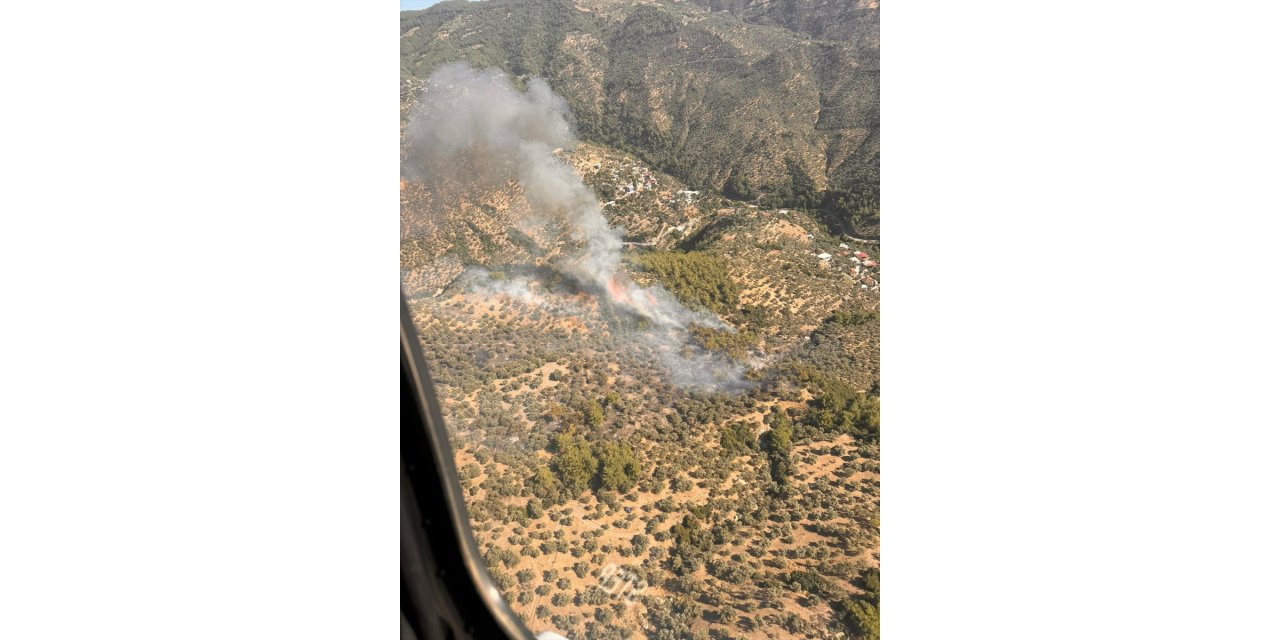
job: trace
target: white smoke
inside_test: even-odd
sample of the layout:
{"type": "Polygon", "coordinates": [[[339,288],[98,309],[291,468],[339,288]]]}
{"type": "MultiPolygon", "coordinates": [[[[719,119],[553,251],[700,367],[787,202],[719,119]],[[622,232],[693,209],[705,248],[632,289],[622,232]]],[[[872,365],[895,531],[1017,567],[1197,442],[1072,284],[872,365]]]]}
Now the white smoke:
{"type": "MultiPolygon", "coordinates": [[[[427,80],[420,103],[406,127],[406,177],[427,184],[437,202],[463,199],[468,191],[496,189],[517,181],[538,220],[520,222],[544,225],[550,222],[567,232],[575,247],[558,267],[603,303],[649,321],[655,327],[642,337],[682,386],[734,388],[742,383],[742,367],[688,344],[687,328],[694,325],[732,331],[730,327],[711,314],[688,309],[660,286],[639,287],[620,271],[623,231],[610,226],[592,192],[555,150],[574,146],[572,119],[566,102],[541,79],[529,79],[526,91],[520,93],[500,70],[479,71],[464,63],[453,63],[436,70],[427,80]]],[[[527,280],[500,282],[471,273],[468,281],[472,291],[507,296],[533,305],[541,301],[527,280]]]]}
{"type": "Polygon", "coordinates": [[[529,278],[521,276],[510,278],[497,279],[485,269],[470,267],[463,272],[458,278],[458,282],[466,287],[467,292],[490,296],[504,296],[516,301],[530,305],[541,305],[546,301],[537,282],[529,278]]]}

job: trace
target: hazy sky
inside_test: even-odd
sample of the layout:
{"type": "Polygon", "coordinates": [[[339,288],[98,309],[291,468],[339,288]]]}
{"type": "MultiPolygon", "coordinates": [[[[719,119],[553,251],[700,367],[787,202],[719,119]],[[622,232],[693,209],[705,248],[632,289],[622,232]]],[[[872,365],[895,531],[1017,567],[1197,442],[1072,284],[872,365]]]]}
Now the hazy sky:
{"type": "Polygon", "coordinates": [[[403,11],[423,9],[431,6],[443,0],[400,0],[400,10],[403,11]]]}

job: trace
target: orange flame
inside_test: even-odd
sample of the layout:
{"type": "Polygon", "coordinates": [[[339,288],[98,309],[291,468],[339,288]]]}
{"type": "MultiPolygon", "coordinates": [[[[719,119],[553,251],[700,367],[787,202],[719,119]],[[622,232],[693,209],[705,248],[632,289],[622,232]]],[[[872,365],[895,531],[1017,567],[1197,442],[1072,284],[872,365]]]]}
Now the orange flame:
{"type": "Polygon", "coordinates": [[[616,274],[607,281],[606,287],[612,299],[619,304],[625,304],[630,299],[626,288],[620,280],[619,276],[616,274]]]}

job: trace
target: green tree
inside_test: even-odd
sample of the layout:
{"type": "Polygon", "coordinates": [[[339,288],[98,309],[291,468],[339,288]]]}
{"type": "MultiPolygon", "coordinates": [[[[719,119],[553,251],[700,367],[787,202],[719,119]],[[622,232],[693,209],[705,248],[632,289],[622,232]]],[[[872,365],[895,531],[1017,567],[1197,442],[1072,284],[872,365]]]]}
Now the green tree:
{"type": "Polygon", "coordinates": [[[746,179],[742,175],[735,171],[726,183],[723,192],[727,197],[739,200],[753,200],[756,196],[746,179]]]}
{"type": "Polygon", "coordinates": [[[529,518],[538,518],[542,516],[544,512],[539,499],[535,498],[529,500],[526,504],[526,512],[529,518]]]}
{"type": "Polygon", "coordinates": [[[837,608],[842,619],[856,638],[867,640],[879,640],[879,607],[863,599],[845,599],[837,608]]]}
{"type": "Polygon", "coordinates": [[[720,442],[722,452],[728,456],[735,456],[747,452],[753,447],[755,439],[751,425],[745,422],[736,422],[724,428],[721,433],[720,442]]]}
{"type": "Polygon", "coordinates": [[[537,497],[543,499],[552,498],[558,494],[561,487],[561,485],[550,469],[546,467],[539,467],[535,473],[528,481],[528,486],[532,494],[537,497]]]}
{"type": "Polygon", "coordinates": [[[568,433],[560,433],[554,438],[555,456],[552,461],[552,468],[561,483],[572,495],[576,496],[588,489],[597,469],[597,462],[585,440],[579,436],[568,433]]]}
{"type": "Polygon", "coordinates": [[[788,416],[775,408],[774,412],[770,417],[770,423],[772,427],[764,436],[765,444],[770,465],[770,472],[776,486],[781,487],[785,486],[791,473],[790,449],[794,430],[794,424],[788,416]]]}
{"type": "Polygon", "coordinates": [[[666,289],[686,304],[703,308],[725,316],[737,311],[740,292],[738,285],[730,277],[723,260],[701,252],[673,252],[655,252],[639,255],[636,260],[644,269],[654,274],[666,289]]]}
{"type": "Polygon", "coordinates": [[[599,402],[593,399],[589,399],[583,402],[582,410],[583,418],[585,424],[591,427],[600,427],[604,422],[604,412],[603,408],[599,402]]]}
{"type": "Polygon", "coordinates": [[[879,438],[879,396],[874,393],[863,393],[844,383],[834,380],[819,377],[816,381],[818,389],[804,417],[804,422],[824,432],[831,433],[845,433],[861,439],[876,442],[879,438]]]}
{"type": "Polygon", "coordinates": [[[599,468],[596,485],[599,489],[624,493],[632,488],[638,482],[641,472],[641,467],[630,445],[616,442],[605,441],[597,443],[595,450],[595,456],[599,464],[599,468]]]}

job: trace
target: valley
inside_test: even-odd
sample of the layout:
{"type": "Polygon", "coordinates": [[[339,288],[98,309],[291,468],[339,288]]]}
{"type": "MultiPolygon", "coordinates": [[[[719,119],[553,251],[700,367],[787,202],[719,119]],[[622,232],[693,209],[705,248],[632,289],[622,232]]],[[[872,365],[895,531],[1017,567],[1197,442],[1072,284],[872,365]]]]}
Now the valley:
{"type": "MultiPolygon", "coordinates": [[[[497,584],[532,631],[553,630],[569,638],[878,638],[879,584],[879,325],[881,278],[878,212],[878,146],[866,115],[879,103],[860,104],[842,71],[873,67],[865,24],[846,32],[821,24],[828,13],[850,16],[843,4],[813,3],[796,25],[781,24],[768,3],[742,2],[737,13],[700,3],[549,2],[539,6],[494,0],[478,3],[446,2],[402,18],[402,78],[401,283],[442,403],[476,539],[497,584]],[[813,105],[784,107],[780,116],[742,111],[743,127],[709,125],[692,90],[700,73],[723,77],[746,72],[798,79],[775,87],[813,105]],[[618,48],[653,46],[634,63],[615,59],[618,48]],[[774,53],[751,52],[766,41],[774,53]]],[[[741,94],[730,107],[770,104],[773,89],[741,94]]],[[[875,3],[855,7],[864,20],[875,3]]]]}

